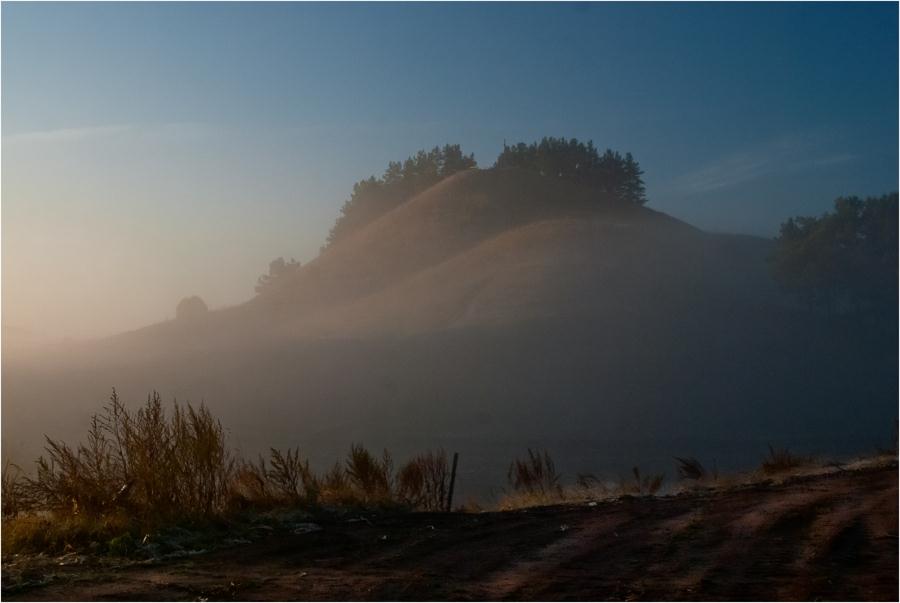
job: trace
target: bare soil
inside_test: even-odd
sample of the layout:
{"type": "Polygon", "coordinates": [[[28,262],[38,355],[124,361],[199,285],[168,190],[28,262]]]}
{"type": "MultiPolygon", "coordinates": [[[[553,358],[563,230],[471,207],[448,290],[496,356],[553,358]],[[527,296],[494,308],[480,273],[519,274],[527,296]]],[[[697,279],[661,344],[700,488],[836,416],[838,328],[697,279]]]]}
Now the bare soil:
{"type": "Polygon", "coordinates": [[[665,600],[898,600],[898,471],[894,462],[889,466],[794,478],[779,484],[771,481],[720,491],[661,497],[624,498],[614,501],[476,514],[410,514],[321,519],[321,530],[302,534],[273,534],[264,540],[181,559],[115,568],[89,563],[56,567],[51,580],[12,584],[4,577],[4,600],[665,600]]]}

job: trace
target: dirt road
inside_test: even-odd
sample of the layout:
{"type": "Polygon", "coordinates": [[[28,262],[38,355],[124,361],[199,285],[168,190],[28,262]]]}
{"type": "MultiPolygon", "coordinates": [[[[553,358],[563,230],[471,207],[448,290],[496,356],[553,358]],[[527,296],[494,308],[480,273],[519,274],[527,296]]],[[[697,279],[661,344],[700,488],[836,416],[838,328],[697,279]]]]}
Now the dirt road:
{"type": "Polygon", "coordinates": [[[134,566],[117,570],[86,567],[61,568],[51,583],[5,591],[5,600],[432,600],[679,599],[774,600],[819,599],[898,600],[898,474],[895,466],[795,479],[785,484],[757,484],[720,493],[656,498],[628,498],[612,502],[479,514],[416,514],[323,520],[320,532],[274,535],[262,541],[161,564],[134,566]]]}

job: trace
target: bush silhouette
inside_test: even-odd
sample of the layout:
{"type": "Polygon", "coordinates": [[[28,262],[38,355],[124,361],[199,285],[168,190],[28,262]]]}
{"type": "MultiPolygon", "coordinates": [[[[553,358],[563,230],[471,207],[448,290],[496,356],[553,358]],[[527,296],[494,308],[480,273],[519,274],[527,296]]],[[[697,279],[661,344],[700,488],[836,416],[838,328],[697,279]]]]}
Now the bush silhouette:
{"type": "Polygon", "coordinates": [[[176,320],[194,320],[207,314],[208,308],[205,302],[198,296],[191,296],[181,300],[176,307],[176,320]]]}
{"type": "Polygon", "coordinates": [[[301,267],[301,263],[292,258],[290,261],[285,261],[283,257],[278,257],[270,262],[268,274],[261,275],[258,279],[255,291],[260,294],[266,294],[282,286],[290,275],[296,272],[301,267]]]}

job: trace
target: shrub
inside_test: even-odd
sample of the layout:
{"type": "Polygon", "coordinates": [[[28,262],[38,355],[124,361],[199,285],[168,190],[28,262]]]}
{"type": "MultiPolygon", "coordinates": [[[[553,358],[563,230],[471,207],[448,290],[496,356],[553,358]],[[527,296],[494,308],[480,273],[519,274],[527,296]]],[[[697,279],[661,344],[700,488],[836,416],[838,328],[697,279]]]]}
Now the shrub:
{"type": "Polygon", "coordinates": [[[208,408],[202,405],[195,410],[189,403],[183,407],[173,403],[173,413],[168,427],[170,443],[166,456],[171,462],[170,470],[174,472],[176,480],[175,497],[176,504],[191,509],[200,517],[208,517],[222,509],[226,500],[234,467],[234,460],[226,447],[225,434],[220,422],[214,418],[208,408]]]}
{"type": "Polygon", "coordinates": [[[282,256],[270,261],[268,274],[261,275],[258,279],[255,291],[260,294],[268,293],[281,287],[285,282],[289,281],[289,277],[299,271],[301,264],[293,258],[286,262],[282,256]]]}
{"type": "Polygon", "coordinates": [[[37,508],[49,511],[93,515],[103,512],[114,502],[115,494],[124,482],[117,476],[112,459],[112,447],[106,437],[106,431],[100,417],[93,416],[88,434],[88,444],[72,449],[67,444],[47,438],[46,451],[47,457],[42,456],[37,460],[36,478],[26,478],[25,483],[30,503],[37,508]]]}
{"type": "Polygon", "coordinates": [[[340,462],[336,462],[334,466],[320,479],[321,487],[320,496],[323,504],[328,504],[342,506],[359,506],[360,503],[357,495],[351,486],[346,471],[340,462]]]}
{"type": "Polygon", "coordinates": [[[97,516],[115,509],[125,509],[147,521],[162,520],[176,516],[197,518],[209,516],[224,508],[235,463],[226,449],[224,432],[220,424],[203,404],[196,410],[189,404],[182,406],[174,401],[172,415],[167,417],[157,392],[149,396],[146,404],[135,413],[129,413],[114,391],[102,414],[92,417],[86,445],[79,445],[73,449],[64,443],[47,438],[46,457],[38,458],[36,476],[25,481],[34,509],[64,514],[97,516]]]}
{"type": "Polygon", "coordinates": [[[430,511],[442,511],[446,504],[450,476],[450,472],[447,455],[443,448],[435,452],[429,451],[415,457],[400,469],[397,475],[397,495],[401,502],[414,508],[430,511]]]}
{"type": "Polygon", "coordinates": [[[393,462],[388,450],[384,451],[381,460],[376,459],[369,451],[360,445],[353,445],[346,461],[346,475],[349,483],[363,504],[374,504],[378,505],[392,502],[393,470],[393,462]]]}
{"type": "Polygon", "coordinates": [[[183,321],[195,320],[205,316],[208,312],[208,308],[205,302],[198,296],[190,296],[182,299],[176,306],[176,319],[183,321]]]}

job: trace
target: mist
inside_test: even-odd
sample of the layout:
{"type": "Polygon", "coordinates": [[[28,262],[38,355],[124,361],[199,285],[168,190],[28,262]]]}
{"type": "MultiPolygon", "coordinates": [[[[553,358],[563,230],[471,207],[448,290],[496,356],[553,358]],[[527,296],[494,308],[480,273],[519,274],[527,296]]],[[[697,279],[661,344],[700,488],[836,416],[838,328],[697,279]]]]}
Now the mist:
{"type": "MultiPolygon", "coordinates": [[[[88,128],[3,136],[3,325],[37,339],[90,338],[110,335],[173,318],[178,300],[190,295],[201,295],[214,309],[236,304],[252,298],[254,283],[273,257],[292,254],[304,259],[316,253],[327,219],[308,209],[324,193],[314,184],[298,191],[294,181],[258,185],[259,171],[236,154],[210,153],[210,147],[227,140],[232,144],[253,145],[253,138],[194,124],[164,126],[88,128]],[[300,197],[294,208],[287,204],[288,199],[300,197]]],[[[275,144],[265,158],[267,175],[278,169],[278,150],[275,144]]]]}
{"type": "MultiPolygon", "coordinates": [[[[470,465],[461,493],[489,500],[515,447],[554,443],[558,459],[585,470],[593,461],[613,473],[639,461],[643,467],[664,467],[681,448],[715,458],[725,469],[749,467],[772,440],[820,454],[847,454],[873,448],[891,437],[889,421],[896,401],[896,352],[890,318],[812,312],[774,281],[769,262],[775,248],[773,240],[750,236],[711,234],[634,201],[617,199],[586,184],[511,167],[475,168],[463,163],[455,173],[422,178],[414,161],[405,177],[354,197],[340,218],[347,224],[310,262],[275,264],[250,301],[222,309],[200,307],[170,319],[114,336],[24,352],[4,350],[4,454],[16,459],[38,456],[43,434],[73,440],[114,388],[133,408],[153,390],[170,400],[204,402],[227,427],[231,446],[251,458],[270,447],[302,446],[315,467],[324,471],[356,441],[404,455],[435,446],[464,450],[470,465]]],[[[422,168],[432,160],[420,153],[422,168]]]]}

